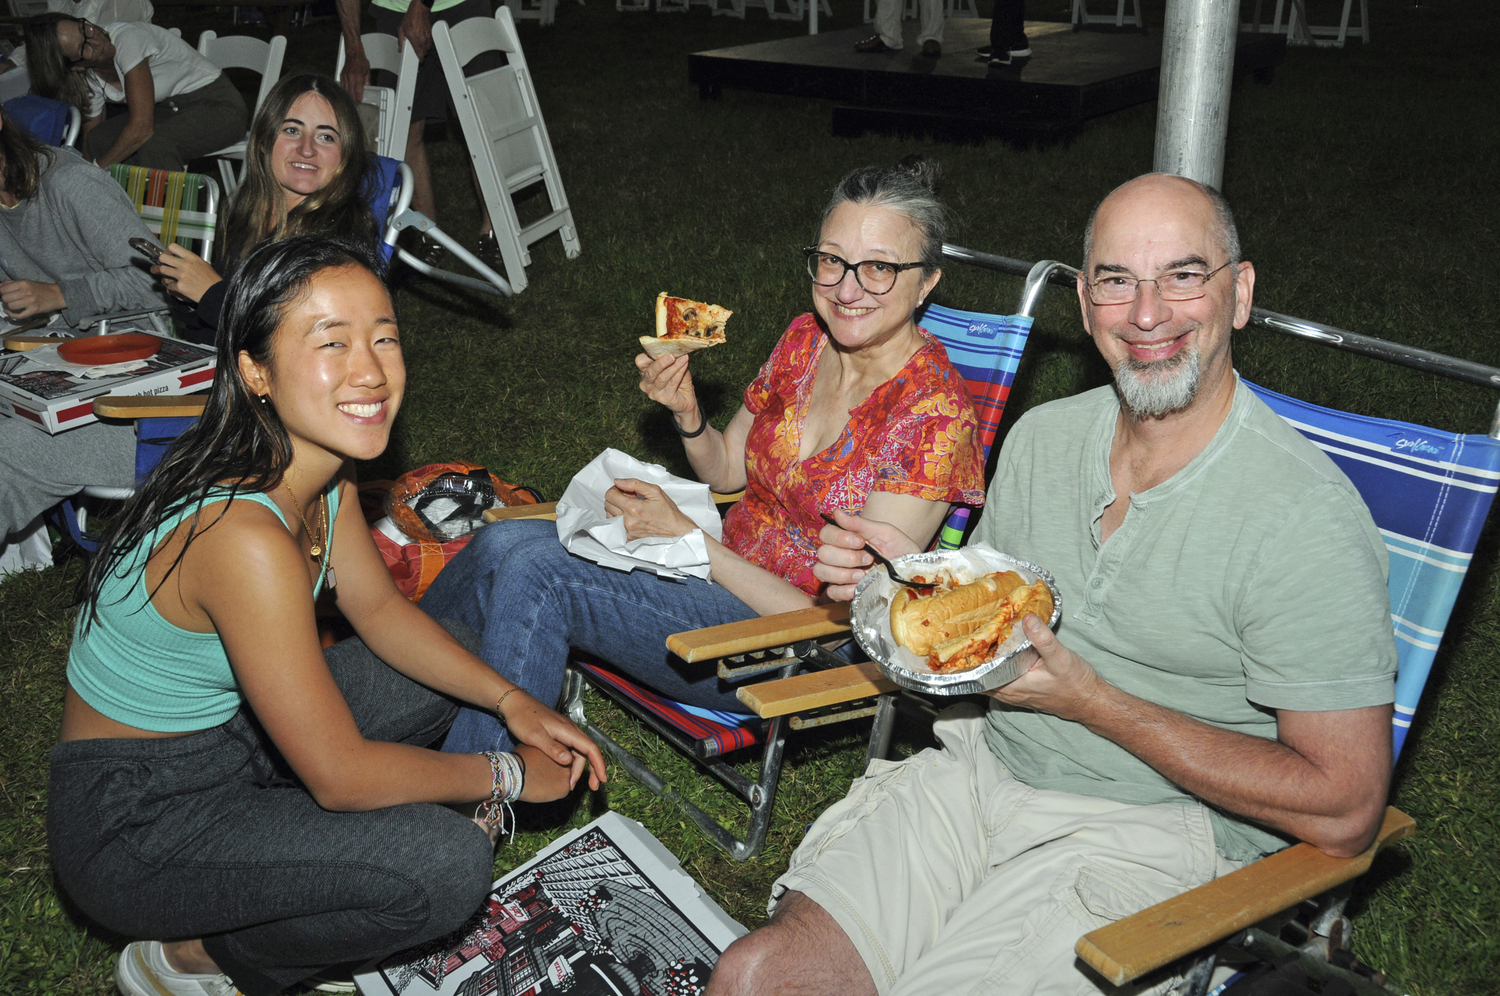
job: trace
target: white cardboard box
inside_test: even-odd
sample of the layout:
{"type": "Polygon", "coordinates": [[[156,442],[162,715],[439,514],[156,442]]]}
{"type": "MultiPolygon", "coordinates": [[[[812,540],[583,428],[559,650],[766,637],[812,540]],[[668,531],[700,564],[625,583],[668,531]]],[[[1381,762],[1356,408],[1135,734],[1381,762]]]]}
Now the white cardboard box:
{"type": "Polygon", "coordinates": [[[57,345],[48,345],[24,352],[0,354],[0,413],[17,417],[52,435],[96,420],[92,407],[95,398],[111,395],[183,395],[202,389],[211,383],[217,359],[213,348],[174,339],[164,339],[157,355],[135,363],[90,366],[67,363],[57,355],[57,345]]]}
{"type": "Polygon", "coordinates": [[[454,935],[366,966],[354,978],[363,996],[456,996],[513,994],[591,996],[634,996],[641,993],[693,996],[702,992],[721,951],[746,931],[706,895],[666,848],[638,823],[611,811],[586,826],[564,835],[525,864],[495,883],[485,905],[454,935]]]}

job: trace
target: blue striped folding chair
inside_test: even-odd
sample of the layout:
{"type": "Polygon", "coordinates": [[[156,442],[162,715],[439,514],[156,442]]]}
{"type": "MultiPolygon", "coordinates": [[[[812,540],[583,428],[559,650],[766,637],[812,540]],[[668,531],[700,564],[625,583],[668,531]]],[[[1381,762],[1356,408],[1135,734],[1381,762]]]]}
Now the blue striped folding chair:
{"type": "Polygon", "coordinates": [[[1316,406],[1249,384],[1268,405],[1331,457],[1359,490],[1384,538],[1390,557],[1390,597],[1399,659],[1394,726],[1394,750],[1399,755],[1464,577],[1500,481],[1500,440],[1482,435],[1453,434],[1410,423],[1359,416],[1316,406]]]}
{"type": "MultiPolygon", "coordinates": [[[[742,688],[740,698],[757,711],[745,713],[711,712],[663,699],[596,661],[574,660],[563,689],[568,716],[613,755],[617,762],[654,793],[672,798],[716,844],[738,860],[748,859],[763,847],[775,798],[787,731],[874,716],[869,748],[871,756],[883,756],[888,748],[895,711],[894,685],[858,681],[823,690],[826,701],[768,716],[742,688]],[[663,778],[592,723],[583,712],[584,685],[592,685],[703,766],[751,807],[747,828],[742,837],[666,787],[663,778]],[[762,746],[759,777],[751,780],[723,759],[730,751],[762,746]]],[[[804,671],[843,670],[849,662],[826,651],[818,641],[847,634],[848,606],[840,603],[672,636],[667,647],[688,662],[717,660],[719,677],[734,682],[773,675],[787,679],[804,671]]],[[[965,378],[979,413],[981,442],[988,457],[1032,323],[1030,313],[1053,266],[1046,263],[1028,279],[1021,314],[1002,316],[928,306],[919,323],[941,341],[965,378]]],[[[940,541],[956,549],[968,524],[969,508],[955,509],[940,534],[940,541]]]]}

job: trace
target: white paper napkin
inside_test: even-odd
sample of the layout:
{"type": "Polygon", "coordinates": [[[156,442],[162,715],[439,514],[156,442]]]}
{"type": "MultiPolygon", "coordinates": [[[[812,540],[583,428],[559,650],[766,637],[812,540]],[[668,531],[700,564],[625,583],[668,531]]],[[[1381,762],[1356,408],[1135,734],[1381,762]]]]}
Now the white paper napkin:
{"type": "Polygon", "coordinates": [[[604,566],[622,570],[647,569],[665,577],[694,576],[708,581],[710,571],[704,532],[718,540],[722,534],[722,522],[707,485],[675,477],[659,465],[647,464],[613,448],[607,449],[576,474],[557,503],[557,526],[559,539],[568,551],[604,566]],[[658,485],[699,528],[681,537],[646,537],[628,542],[623,518],[609,516],[604,507],[604,495],[619,478],[633,478],[658,485]]]}

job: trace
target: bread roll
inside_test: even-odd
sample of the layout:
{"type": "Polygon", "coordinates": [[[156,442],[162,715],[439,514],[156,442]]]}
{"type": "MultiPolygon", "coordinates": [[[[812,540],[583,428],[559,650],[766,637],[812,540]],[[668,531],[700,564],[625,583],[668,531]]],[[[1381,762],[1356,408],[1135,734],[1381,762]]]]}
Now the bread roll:
{"type": "Polygon", "coordinates": [[[1054,608],[1051,592],[1043,581],[1039,580],[1032,584],[1014,588],[992,610],[992,614],[983,624],[968,633],[935,645],[928,653],[928,667],[935,671],[945,672],[969,669],[986,663],[993,657],[997,647],[1011,636],[1015,624],[1028,614],[1034,613],[1045,622],[1050,621],[1054,608]]]}
{"type": "Polygon", "coordinates": [[[919,656],[927,656],[936,645],[967,635],[990,619],[1010,591],[1026,584],[1018,573],[1007,571],[984,576],[971,583],[921,598],[910,588],[903,588],[892,600],[890,622],[892,634],[897,643],[908,648],[919,656]]]}

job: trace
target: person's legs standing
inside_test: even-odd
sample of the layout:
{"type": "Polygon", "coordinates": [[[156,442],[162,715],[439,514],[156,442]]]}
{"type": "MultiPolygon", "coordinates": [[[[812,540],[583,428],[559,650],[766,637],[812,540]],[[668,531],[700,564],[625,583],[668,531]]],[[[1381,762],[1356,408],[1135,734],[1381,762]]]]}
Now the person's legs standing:
{"type": "Polygon", "coordinates": [[[900,50],[903,46],[903,34],[901,24],[904,0],[877,0],[873,26],[881,42],[891,50],[900,50]]]}
{"type": "Polygon", "coordinates": [[[1030,55],[1029,43],[1024,28],[1024,0],[995,0],[990,36],[989,57],[998,64],[1007,64],[1011,58],[1022,58],[1030,55]]]}
{"type": "Polygon", "coordinates": [[[920,29],[917,40],[923,54],[932,57],[940,55],[944,32],[944,0],[919,0],[920,29]]]}

